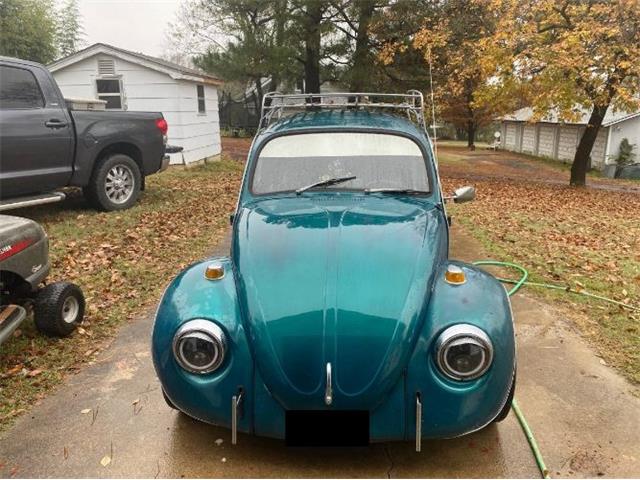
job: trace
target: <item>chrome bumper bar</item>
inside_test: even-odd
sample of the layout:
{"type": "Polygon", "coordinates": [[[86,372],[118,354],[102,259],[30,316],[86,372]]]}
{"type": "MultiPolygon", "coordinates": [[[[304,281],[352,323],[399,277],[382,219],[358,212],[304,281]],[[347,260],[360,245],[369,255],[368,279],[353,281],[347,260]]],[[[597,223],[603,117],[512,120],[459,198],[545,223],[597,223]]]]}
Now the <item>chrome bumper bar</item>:
{"type": "Polygon", "coordinates": [[[416,445],[415,446],[416,452],[421,452],[422,423],[422,405],[421,398],[419,393],[417,393],[416,396],[416,437],[415,441],[416,445]]]}
{"type": "Polygon", "coordinates": [[[162,159],[161,165],[159,171],[158,169],[158,173],[159,173],[167,169],[170,163],[170,156],[168,155],[164,155],[162,159]]]}
{"type": "Polygon", "coordinates": [[[242,409],[243,393],[242,389],[239,389],[237,395],[232,396],[231,415],[231,433],[232,437],[231,441],[232,445],[237,445],[237,428],[238,418],[242,416],[242,409]]]}

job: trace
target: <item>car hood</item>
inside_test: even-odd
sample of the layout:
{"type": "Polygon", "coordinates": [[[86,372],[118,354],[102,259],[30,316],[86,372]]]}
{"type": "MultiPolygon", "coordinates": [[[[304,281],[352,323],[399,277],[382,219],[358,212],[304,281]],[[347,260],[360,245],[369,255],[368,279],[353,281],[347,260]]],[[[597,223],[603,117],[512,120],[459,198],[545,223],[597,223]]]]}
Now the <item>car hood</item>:
{"type": "Polygon", "coordinates": [[[377,195],[312,195],[263,200],[242,208],[237,219],[233,250],[240,301],[257,367],[269,391],[287,409],[307,409],[324,408],[327,379],[327,363],[331,363],[333,408],[373,409],[398,380],[404,369],[419,333],[428,300],[435,264],[446,257],[447,242],[442,212],[423,200],[377,195]]]}

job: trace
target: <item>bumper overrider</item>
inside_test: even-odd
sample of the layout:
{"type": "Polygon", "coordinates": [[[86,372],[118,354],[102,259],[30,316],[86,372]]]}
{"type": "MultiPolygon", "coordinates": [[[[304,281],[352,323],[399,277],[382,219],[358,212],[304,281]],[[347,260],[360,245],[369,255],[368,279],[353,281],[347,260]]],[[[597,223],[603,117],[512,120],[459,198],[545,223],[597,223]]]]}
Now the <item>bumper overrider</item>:
{"type": "Polygon", "coordinates": [[[317,390],[318,406],[311,409],[306,405],[296,405],[273,394],[253,356],[251,344],[261,339],[249,336],[238,299],[233,270],[229,258],[216,258],[188,267],[170,284],[159,305],[152,336],[152,352],[155,368],[166,395],[179,410],[196,419],[231,429],[234,444],[237,431],[256,435],[283,439],[292,433],[292,420],[318,417],[299,415],[302,411],[335,412],[336,417],[320,417],[320,423],[340,417],[348,409],[360,423],[367,417],[369,441],[414,440],[419,451],[421,439],[455,437],[479,430],[494,420],[505,405],[515,372],[515,339],[510,304],[504,288],[494,277],[473,266],[452,262],[464,272],[465,282],[459,285],[448,283],[444,276],[445,264],[436,275],[428,305],[425,309],[418,336],[406,348],[411,350],[403,373],[374,404],[368,402],[359,408],[357,397],[348,399],[349,409],[340,408],[340,392],[332,385],[337,381],[328,361],[321,373],[324,383],[317,390]],[[471,366],[459,354],[472,352],[478,362],[471,366]],[[212,273],[206,268],[212,264],[221,267],[212,273]]]}

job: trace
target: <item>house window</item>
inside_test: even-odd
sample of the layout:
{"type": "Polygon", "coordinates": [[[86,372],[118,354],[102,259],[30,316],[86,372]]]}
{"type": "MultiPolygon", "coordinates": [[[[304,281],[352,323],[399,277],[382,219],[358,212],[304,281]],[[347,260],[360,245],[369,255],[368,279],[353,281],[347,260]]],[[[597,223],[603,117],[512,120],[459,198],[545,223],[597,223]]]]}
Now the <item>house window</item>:
{"type": "Polygon", "coordinates": [[[204,86],[202,85],[197,85],[197,95],[198,109],[198,113],[202,114],[206,113],[205,97],[204,86]]]}
{"type": "Polygon", "coordinates": [[[107,102],[106,109],[123,109],[121,81],[120,79],[97,79],[96,82],[98,98],[107,102]]]}

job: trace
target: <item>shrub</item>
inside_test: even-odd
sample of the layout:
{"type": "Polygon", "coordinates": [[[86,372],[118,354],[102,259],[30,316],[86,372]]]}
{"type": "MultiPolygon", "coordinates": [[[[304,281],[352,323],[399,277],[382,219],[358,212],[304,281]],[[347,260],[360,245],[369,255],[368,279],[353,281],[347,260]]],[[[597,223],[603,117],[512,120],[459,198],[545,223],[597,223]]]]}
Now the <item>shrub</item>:
{"type": "Polygon", "coordinates": [[[633,152],[636,144],[630,144],[628,138],[623,138],[620,144],[618,154],[615,160],[618,166],[623,166],[631,164],[634,160],[636,156],[633,152]]]}

